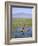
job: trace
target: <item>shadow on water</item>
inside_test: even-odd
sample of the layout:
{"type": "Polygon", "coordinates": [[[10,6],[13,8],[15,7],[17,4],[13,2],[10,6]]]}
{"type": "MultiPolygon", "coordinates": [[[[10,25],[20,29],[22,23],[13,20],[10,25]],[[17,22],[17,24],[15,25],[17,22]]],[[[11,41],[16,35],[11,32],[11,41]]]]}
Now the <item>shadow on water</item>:
{"type": "Polygon", "coordinates": [[[22,28],[16,28],[16,31],[14,32],[12,32],[12,38],[23,38],[28,37],[32,37],[32,27],[28,27],[23,30],[27,30],[26,31],[22,31],[21,32],[22,28]]]}

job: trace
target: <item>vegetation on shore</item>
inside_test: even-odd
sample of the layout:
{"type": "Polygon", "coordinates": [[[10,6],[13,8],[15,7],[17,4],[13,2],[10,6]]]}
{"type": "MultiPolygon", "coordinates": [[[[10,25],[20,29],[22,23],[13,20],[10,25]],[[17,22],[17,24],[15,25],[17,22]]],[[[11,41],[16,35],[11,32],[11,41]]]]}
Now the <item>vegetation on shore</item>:
{"type": "Polygon", "coordinates": [[[22,18],[15,18],[17,19],[13,19],[13,23],[11,24],[14,26],[11,26],[15,29],[17,27],[23,27],[23,26],[27,27],[32,26],[32,19],[22,18]]]}

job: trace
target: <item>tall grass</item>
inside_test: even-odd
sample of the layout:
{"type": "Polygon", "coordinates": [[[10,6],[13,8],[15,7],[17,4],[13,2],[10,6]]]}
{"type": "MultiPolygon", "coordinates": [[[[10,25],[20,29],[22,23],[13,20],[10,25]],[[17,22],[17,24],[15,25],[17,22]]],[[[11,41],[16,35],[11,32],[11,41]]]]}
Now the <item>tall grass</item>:
{"type": "Polygon", "coordinates": [[[24,25],[28,27],[28,26],[32,26],[32,19],[20,18],[15,18],[14,20],[13,18],[12,26],[15,30],[16,27],[23,27],[24,25]]]}

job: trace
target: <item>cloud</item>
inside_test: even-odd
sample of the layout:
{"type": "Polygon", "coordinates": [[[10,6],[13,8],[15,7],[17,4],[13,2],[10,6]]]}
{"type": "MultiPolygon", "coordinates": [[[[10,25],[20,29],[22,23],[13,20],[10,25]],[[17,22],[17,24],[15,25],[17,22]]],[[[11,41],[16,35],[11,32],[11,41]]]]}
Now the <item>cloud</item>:
{"type": "Polygon", "coordinates": [[[19,13],[11,15],[15,18],[32,18],[32,14],[22,13],[19,13]]]}

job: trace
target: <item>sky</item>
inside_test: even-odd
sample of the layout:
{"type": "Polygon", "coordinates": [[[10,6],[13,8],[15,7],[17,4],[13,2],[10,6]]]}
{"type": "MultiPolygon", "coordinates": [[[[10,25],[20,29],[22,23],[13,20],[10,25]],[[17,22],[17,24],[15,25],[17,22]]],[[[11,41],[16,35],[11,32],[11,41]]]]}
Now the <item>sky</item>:
{"type": "Polygon", "coordinates": [[[16,18],[32,18],[32,8],[25,8],[13,7],[12,10],[12,16],[16,18]]]}

